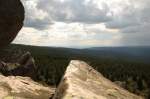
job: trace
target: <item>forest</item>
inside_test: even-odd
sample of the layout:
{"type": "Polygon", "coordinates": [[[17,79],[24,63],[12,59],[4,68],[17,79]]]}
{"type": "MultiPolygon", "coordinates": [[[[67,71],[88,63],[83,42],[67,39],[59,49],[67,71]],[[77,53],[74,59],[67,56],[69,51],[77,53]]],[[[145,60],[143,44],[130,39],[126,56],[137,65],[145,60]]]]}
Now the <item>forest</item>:
{"type": "Polygon", "coordinates": [[[146,97],[146,99],[150,99],[150,64],[148,60],[147,62],[149,55],[150,57],[149,53],[143,55],[146,51],[148,52],[150,48],[149,47],[137,48],[139,47],[133,48],[94,48],[78,49],[68,48],[48,47],[27,46],[23,45],[16,45],[12,44],[14,45],[10,45],[1,51],[0,56],[0,60],[12,62],[20,56],[17,56],[17,53],[23,53],[27,51],[31,52],[31,53],[35,60],[36,65],[38,69],[37,70],[36,80],[44,84],[47,84],[53,86],[57,86],[61,79],[64,73],[66,68],[71,60],[82,60],[86,62],[90,65],[95,69],[101,73],[107,78],[114,82],[118,82],[118,81],[122,83],[123,87],[133,93],[146,97]],[[137,53],[133,55],[132,51],[136,52],[137,53]],[[127,49],[125,51],[121,50],[123,49],[127,49]],[[137,51],[141,48],[140,52],[137,51]],[[2,57],[6,57],[4,58],[2,60],[2,57]]]}

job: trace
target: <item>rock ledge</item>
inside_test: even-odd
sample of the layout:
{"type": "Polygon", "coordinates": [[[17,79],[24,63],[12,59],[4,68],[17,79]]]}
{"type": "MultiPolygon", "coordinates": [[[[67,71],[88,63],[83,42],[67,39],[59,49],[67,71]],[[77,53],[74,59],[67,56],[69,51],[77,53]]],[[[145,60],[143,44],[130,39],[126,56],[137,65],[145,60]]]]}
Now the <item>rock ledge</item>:
{"type": "Polygon", "coordinates": [[[142,97],[138,96],[135,95],[120,87],[113,83],[109,80],[105,78],[99,73],[96,71],[90,66],[84,62],[82,61],[75,60],[71,61],[61,82],[59,86],[53,99],[143,99],[142,97]]]}
{"type": "Polygon", "coordinates": [[[49,99],[52,95],[54,92],[54,88],[46,87],[31,80],[30,78],[26,77],[17,76],[15,77],[16,76],[11,76],[7,77],[0,75],[0,99],[49,99]]]}

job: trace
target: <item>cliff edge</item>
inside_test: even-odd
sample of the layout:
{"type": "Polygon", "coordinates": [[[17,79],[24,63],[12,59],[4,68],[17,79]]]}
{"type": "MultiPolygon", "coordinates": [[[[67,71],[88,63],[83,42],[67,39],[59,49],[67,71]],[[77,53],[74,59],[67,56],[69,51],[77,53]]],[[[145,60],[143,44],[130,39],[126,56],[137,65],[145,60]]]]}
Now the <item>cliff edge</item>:
{"type": "Polygon", "coordinates": [[[71,61],[59,86],[56,91],[55,95],[53,99],[143,99],[142,97],[138,96],[135,95],[120,87],[115,84],[109,80],[104,77],[90,66],[86,63],[82,61],[74,60],[72,61],[71,61]]]}

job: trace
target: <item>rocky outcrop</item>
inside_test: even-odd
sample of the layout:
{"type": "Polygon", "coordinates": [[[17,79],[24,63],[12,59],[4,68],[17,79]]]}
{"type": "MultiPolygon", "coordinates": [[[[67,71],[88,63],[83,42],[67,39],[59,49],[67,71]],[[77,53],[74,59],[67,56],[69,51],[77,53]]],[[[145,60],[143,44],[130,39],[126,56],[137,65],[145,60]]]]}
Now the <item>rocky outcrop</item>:
{"type": "Polygon", "coordinates": [[[49,99],[54,93],[55,88],[54,90],[54,88],[46,87],[31,80],[30,78],[26,77],[22,77],[18,76],[14,77],[14,76],[7,77],[0,75],[0,99],[49,99]]]}
{"type": "Polygon", "coordinates": [[[31,52],[27,52],[21,56],[17,62],[13,63],[5,63],[1,61],[0,64],[0,70],[3,75],[8,76],[12,76],[10,75],[17,76],[25,76],[30,77],[34,79],[36,75],[36,68],[34,60],[30,53],[31,52]]]}
{"type": "Polygon", "coordinates": [[[135,95],[122,88],[118,86],[114,83],[104,77],[99,73],[87,64],[85,62],[81,61],[74,60],[72,61],[71,61],[65,73],[65,74],[56,91],[55,92],[55,88],[52,88],[44,86],[34,81],[27,77],[15,76],[11,76],[7,77],[0,75],[0,99],[52,99],[53,94],[54,95],[53,99],[143,99],[142,97],[135,95]]]}
{"type": "Polygon", "coordinates": [[[24,19],[24,8],[20,1],[21,0],[0,0],[0,15],[1,13],[0,18],[0,48],[5,46],[11,42],[16,36],[20,29],[22,28],[24,19]]]}
{"type": "Polygon", "coordinates": [[[69,66],[68,67],[64,76],[59,86],[53,99],[143,99],[142,97],[138,96],[135,95],[120,87],[115,84],[102,76],[101,74],[94,70],[94,69],[84,62],[80,61],[71,61],[69,66]]]}

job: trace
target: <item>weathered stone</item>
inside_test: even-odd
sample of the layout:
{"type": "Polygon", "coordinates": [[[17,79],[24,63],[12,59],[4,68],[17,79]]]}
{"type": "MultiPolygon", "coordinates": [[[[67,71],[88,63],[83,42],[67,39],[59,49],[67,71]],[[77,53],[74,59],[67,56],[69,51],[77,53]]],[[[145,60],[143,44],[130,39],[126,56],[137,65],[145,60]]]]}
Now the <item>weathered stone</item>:
{"type": "Polygon", "coordinates": [[[0,48],[5,46],[11,42],[16,36],[21,28],[22,28],[24,19],[24,8],[20,1],[21,0],[0,0],[0,48]]]}
{"type": "Polygon", "coordinates": [[[3,75],[8,76],[12,76],[10,75],[17,76],[25,76],[33,78],[33,79],[36,78],[36,69],[35,62],[33,58],[30,53],[31,52],[26,52],[26,53],[22,55],[18,61],[19,62],[13,63],[5,63],[1,61],[0,64],[0,71],[1,71],[3,75]]]}
{"type": "Polygon", "coordinates": [[[48,87],[47,87],[37,83],[33,81],[30,78],[26,77],[22,77],[18,76],[14,77],[14,76],[7,77],[0,75],[0,99],[48,99],[54,94],[54,90],[56,89],[48,87]]]}
{"type": "Polygon", "coordinates": [[[87,64],[85,62],[79,61],[71,61],[70,65],[69,65],[61,82],[59,86],[53,99],[143,99],[142,97],[138,96],[135,95],[120,87],[115,84],[109,80],[105,78],[99,73],[87,64]]]}

